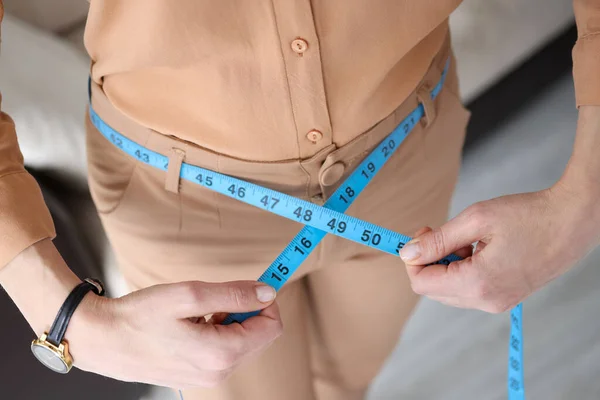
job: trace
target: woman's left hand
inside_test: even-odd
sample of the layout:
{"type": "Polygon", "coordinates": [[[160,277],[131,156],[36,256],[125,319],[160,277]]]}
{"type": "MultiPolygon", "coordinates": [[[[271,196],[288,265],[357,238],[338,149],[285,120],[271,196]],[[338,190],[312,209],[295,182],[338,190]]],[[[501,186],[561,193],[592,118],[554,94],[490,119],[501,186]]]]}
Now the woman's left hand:
{"type": "Polygon", "coordinates": [[[438,229],[423,228],[401,251],[401,257],[407,266],[408,274],[415,292],[452,306],[478,309],[493,313],[503,312],[513,307],[534,292],[575,265],[584,255],[598,244],[600,239],[600,206],[593,196],[585,197],[585,190],[577,190],[567,182],[561,181],[545,191],[505,196],[474,204],[438,229]],[[451,253],[455,253],[465,259],[448,265],[428,265],[451,253]]]}

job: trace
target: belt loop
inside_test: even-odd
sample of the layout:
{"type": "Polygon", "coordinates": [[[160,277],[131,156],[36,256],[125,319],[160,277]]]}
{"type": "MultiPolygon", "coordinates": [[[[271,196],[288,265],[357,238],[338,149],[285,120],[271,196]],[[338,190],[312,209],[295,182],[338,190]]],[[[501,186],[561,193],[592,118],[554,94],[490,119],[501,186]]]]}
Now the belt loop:
{"type": "Polygon", "coordinates": [[[166,177],[165,186],[165,190],[176,194],[179,193],[180,172],[183,161],[185,157],[185,153],[183,150],[176,148],[172,148],[169,157],[168,167],[166,177]]]}
{"type": "Polygon", "coordinates": [[[432,124],[436,117],[436,111],[434,102],[431,96],[431,93],[427,85],[423,85],[418,88],[417,93],[417,99],[420,104],[422,104],[424,110],[424,114],[421,122],[424,128],[428,128],[432,124]]]}

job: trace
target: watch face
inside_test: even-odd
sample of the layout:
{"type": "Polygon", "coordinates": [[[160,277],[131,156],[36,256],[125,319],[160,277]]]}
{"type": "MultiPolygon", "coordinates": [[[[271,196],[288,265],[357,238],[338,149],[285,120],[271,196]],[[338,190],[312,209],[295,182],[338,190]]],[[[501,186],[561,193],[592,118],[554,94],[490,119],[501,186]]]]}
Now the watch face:
{"type": "Polygon", "coordinates": [[[67,366],[60,357],[51,350],[43,346],[34,344],[31,348],[34,355],[39,361],[47,367],[56,372],[64,374],[68,372],[67,366]]]}

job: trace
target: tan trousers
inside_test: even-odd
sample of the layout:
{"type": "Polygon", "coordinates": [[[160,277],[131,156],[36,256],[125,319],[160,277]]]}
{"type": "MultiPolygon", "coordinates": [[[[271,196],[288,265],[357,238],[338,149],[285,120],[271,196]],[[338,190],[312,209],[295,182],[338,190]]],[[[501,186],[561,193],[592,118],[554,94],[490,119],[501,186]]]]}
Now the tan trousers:
{"type": "MultiPolygon", "coordinates": [[[[191,390],[184,393],[185,400],[260,400],[360,400],[396,344],[403,325],[417,302],[400,259],[329,234],[280,293],[278,299],[284,324],[284,334],[262,355],[240,367],[228,381],[216,388],[191,390]]],[[[222,281],[257,278],[302,226],[297,223],[215,193],[187,181],[177,183],[177,179],[128,157],[102,137],[88,120],[88,150],[91,191],[125,277],[133,288],[141,288],[160,283],[189,280],[222,281]]],[[[446,220],[449,202],[459,170],[461,150],[468,114],[458,99],[455,70],[453,64],[444,87],[434,104],[428,104],[428,116],[418,125],[350,209],[348,214],[408,235],[424,225],[438,226],[446,220]]],[[[99,86],[93,86],[93,107],[104,120],[123,134],[159,153],[174,154],[173,148],[185,154],[185,162],[239,177],[320,204],[367,154],[380,141],[418,104],[415,91],[400,107],[374,127],[343,147],[332,146],[308,159],[266,163],[234,159],[143,128],[113,109],[99,86]]],[[[439,55],[422,83],[431,88],[438,81],[447,55],[439,55]]]]}

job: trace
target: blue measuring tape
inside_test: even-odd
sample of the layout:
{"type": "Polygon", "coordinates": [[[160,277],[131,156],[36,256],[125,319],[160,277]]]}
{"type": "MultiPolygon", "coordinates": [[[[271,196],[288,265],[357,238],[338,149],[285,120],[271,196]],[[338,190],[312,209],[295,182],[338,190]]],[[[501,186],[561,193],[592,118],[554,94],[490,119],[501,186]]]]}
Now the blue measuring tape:
{"type": "MultiPolygon", "coordinates": [[[[396,256],[411,238],[407,236],[356,218],[343,214],[393,154],[424,115],[423,105],[419,104],[358,166],[322,206],[223,174],[185,163],[181,165],[180,177],[221,194],[303,224],[303,228],[257,280],[278,289],[282,287],[328,233],[333,234],[396,256]]],[[[522,308],[519,304],[511,313],[511,333],[509,351],[508,391],[510,400],[524,400],[522,349],[522,308]]],[[[164,171],[168,169],[168,157],[145,148],[117,132],[102,120],[90,105],[89,110],[91,121],[103,136],[127,154],[148,165],[164,171]]],[[[241,322],[260,312],[238,313],[228,315],[222,324],[241,322]]],[[[442,89],[449,65],[448,61],[438,83],[430,93],[434,100],[442,89]]],[[[446,265],[461,258],[452,254],[437,262],[446,265]]]]}
{"type": "Polygon", "coordinates": [[[522,304],[518,304],[511,312],[511,327],[509,347],[508,383],[508,400],[525,400],[524,380],[523,357],[522,307],[522,304]]]}

